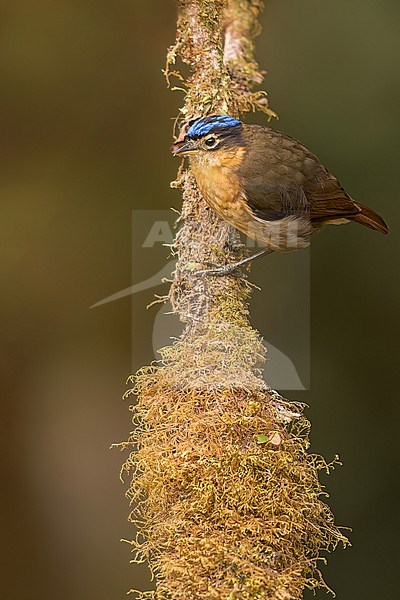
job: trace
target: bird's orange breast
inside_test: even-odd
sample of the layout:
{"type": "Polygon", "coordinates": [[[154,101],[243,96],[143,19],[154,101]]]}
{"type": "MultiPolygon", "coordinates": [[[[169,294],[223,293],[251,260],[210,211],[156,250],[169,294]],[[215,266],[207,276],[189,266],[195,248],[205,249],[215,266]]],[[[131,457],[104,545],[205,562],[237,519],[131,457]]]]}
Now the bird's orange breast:
{"type": "Polygon", "coordinates": [[[246,224],[249,220],[251,212],[245,201],[239,177],[237,173],[237,168],[243,160],[245,149],[241,147],[226,151],[216,151],[204,161],[200,159],[192,161],[191,167],[199,188],[203,196],[209,205],[224,219],[242,231],[246,231],[246,224]]]}

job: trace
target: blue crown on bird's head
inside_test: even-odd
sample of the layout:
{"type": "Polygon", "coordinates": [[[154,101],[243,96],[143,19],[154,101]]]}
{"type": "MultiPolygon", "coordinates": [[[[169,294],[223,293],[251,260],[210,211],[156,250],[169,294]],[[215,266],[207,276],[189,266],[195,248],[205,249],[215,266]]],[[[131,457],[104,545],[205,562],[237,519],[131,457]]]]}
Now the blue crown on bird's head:
{"type": "Polygon", "coordinates": [[[244,145],[242,134],[243,125],[241,121],[227,115],[212,115],[198,118],[184,124],[180,131],[179,136],[175,141],[170,151],[175,155],[191,155],[196,154],[199,150],[206,151],[214,151],[217,149],[244,145]],[[205,146],[201,143],[205,137],[205,146]]]}
{"type": "Polygon", "coordinates": [[[197,139],[202,137],[211,132],[217,131],[242,125],[242,122],[234,118],[227,115],[210,115],[212,116],[201,117],[190,122],[186,134],[187,138],[192,139],[197,139]]]}

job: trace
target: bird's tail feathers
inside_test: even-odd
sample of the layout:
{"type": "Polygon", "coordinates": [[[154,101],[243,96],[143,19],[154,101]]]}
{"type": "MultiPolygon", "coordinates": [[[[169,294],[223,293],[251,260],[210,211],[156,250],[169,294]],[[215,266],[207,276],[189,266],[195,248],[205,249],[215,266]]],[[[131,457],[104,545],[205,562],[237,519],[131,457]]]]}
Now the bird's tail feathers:
{"type": "Polygon", "coordinates": [[[357,207],[360,209],[360,213],[356,215],[352,215],[349,219],[356,222],[371,228],[385,234],[389,234],[389,229],[387,225],[381,216],[368,207],[358,202],[356,202],[357,207]]]}

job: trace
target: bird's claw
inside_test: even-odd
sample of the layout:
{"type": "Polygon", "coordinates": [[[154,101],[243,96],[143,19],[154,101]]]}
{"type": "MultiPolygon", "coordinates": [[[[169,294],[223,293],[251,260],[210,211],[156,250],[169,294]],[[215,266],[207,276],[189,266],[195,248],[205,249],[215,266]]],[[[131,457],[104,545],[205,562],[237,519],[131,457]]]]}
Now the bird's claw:
{"type": "Polygon", "coordinates": [[[238,268],[236,264],[231,265],[227,264],[229,265],[225,265],[211,269],[205,269],[197,271],[196,274],[201,276],[206,275],[222,276],[231,275],[237,277],[243,276],[240,273],[238,268]]]}

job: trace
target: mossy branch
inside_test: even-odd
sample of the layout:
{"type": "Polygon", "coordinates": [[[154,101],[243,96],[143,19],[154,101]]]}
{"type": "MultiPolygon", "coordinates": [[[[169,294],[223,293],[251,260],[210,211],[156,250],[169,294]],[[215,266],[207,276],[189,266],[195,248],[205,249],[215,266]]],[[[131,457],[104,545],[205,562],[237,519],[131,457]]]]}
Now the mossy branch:
{"type": "MultiPolygon", "coordinates": [[[[172,345],[161,350],[162,364],[142,369],[134,378],[132,392],[138,400],[131,408],[136,431],[121,448],[134,447],[120,474],[132,477],[127,494],[133,507],[130,519],[138,528],[138,536],[131,543],[135,561],[148,561],[158,586],[155,592],[135,592],[138,598],[164,600],[292,600],[301,598],[305,588],[327,587],[318,568],[322,553],[347,542],[322,498],[325,494],[317,476],[320,470],[333,468],[320,457],[309,454],[309,425],[299,404],[286,401],[266,384],[261,373],[266,356],[261,338],[249,323],[248,300],[251,287],[243,280],[234,277],[200,278],[194,272],[208,261],[216,263],[238,258],[244,252],[235,230],[216,215],[201,198],[190,172],[181,170],[176,183],[183,191],[182,225],[174,244],[179,259],[169,296],[174,311],[185,324],[184,334],[172,345]]],[[[258,0],[178,0],[177,40],[167,53],[166,79],[178,76],[186,91],[185,103],[180,112],[184,119],[206,114],[226,112],[236,117],[257,109],[272,117],[265,92],[253,91],[263,78],[254,56],[254,36],[260,31],[258,16],[264,4],[258,0]],[[190,75],[186,82],[177,70],[178,59],[189,65],[190,75]]]]}

